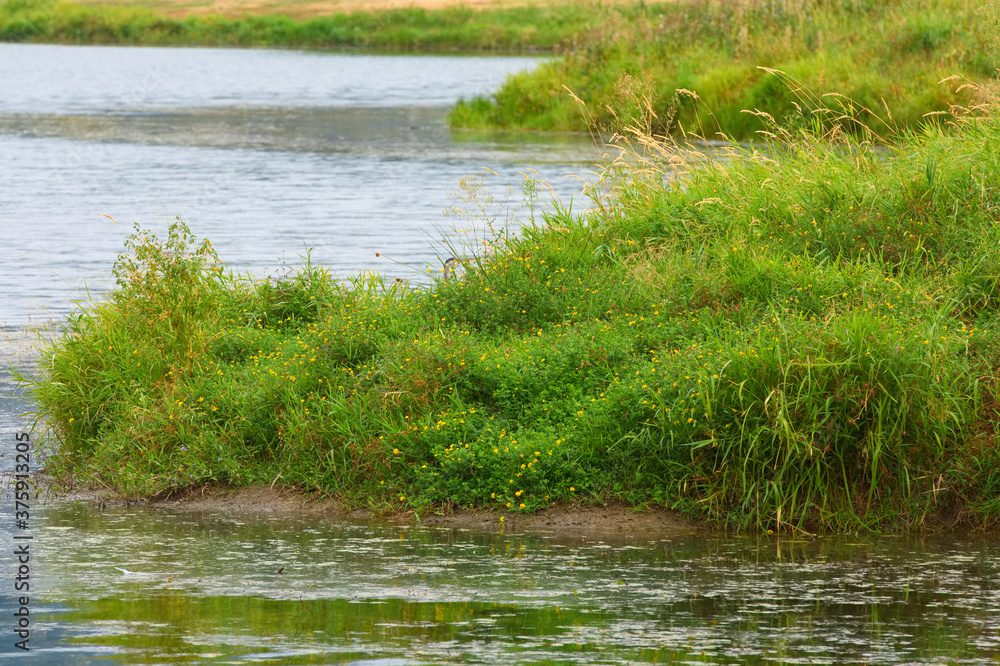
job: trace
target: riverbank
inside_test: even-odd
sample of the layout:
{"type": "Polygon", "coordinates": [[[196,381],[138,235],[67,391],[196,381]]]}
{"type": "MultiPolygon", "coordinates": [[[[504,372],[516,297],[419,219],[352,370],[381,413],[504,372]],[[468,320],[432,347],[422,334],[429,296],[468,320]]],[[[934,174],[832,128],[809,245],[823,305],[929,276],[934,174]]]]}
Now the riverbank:
{"type": "Polygon", "coordinates": [[[313,264],[286,278],[262,282],[224,271],[212,249],[177,222],[166,239],[138,231],[114,270],[120,285],[106,300],[71,318],[66,335],[44,357],[34,395],[60,446],[48,462],[53,473],[96,481],[128,496],[151,496],[216,482],[239,486],[285,484],[329,495],[376,513],[446,513],[461,507],[525,514],[555,506],[609,503],[663,507],[728,528],[883,531],[921,528],[943,516],[956,527],[991,526],[1000,515],[996,409],[1000,351],[998,307],[1000,131],[996,115],[952,119],[956,127],[899,135],[892,150],[832,113],[819,133],[788,134],[761,153],[734,145],[709,155],[658,143],[608,166],[589,212],[532,207],[541,183],[525,181],[526,206],[520,214],[492,202],[488,182],[467,178],[458,220],[481,241],[461,276],[423,289],[365,274],[344,283],[313,264]]]}
{"type": "Polygon", "coordinates": [[[564,46],[560,56],[533,70],[510,77],[495,94],[459,103],[450,116],[453,126],[578,131],[588,128],[603,132],[685,133],[712,139],[722,136],[748,141],[767,128],[757,110],[782,123],[810,124],[812,111],[840,107],[846,97],[853,102],[844,113],[871,126],[884,120],[895,129],[920,126],[927,113],[947,112],[952,105],[970,106],[975,100],[942,81],[957,76],[982,84],[995,82],[1000,60],[1000,11],[975,0],[891,0],[875,3],[806,1],[793,3],[756,1],[748,2],[678,2],[635,17],[611,16],[564,46]]]}
{"type": "Polygon", "coordinates": [[[295,18],[294,6],[272,14],[261,14],[262,5],[246,6],[235,2],[209,6],[220,13],[206,15],[189,6],[172,14],[137,4],[100,4],[65,2],[57,0],[8,0],[0,5],[0,41],[40,43],[293,48],[401,52],[512,53],[549,52],[573,36],[591,30],[610,13],[624,12],[624,16],[634,16],[639,9],[626,5],[620,9],[581,2],[520,5],[507,2],[474,8],[465,2],[429,10],[417,3],[381,8],[377,5],[349,6],[332,12],[301,15],[309,18],[295,18]]]}
{"type": "Polygon", "coordinates": [[[854,103],[842,112],[869,125],[885,120],[894,130],[918,126],[926,115],[976,103],[974,98],[946,79],[957,75],[982,85],[995,81],[1000,59],[1000,11],[977,0],[890,0],[878,3],[774,2],[767,0],[728,2],[595,3],[591,2],[448,4],[446,0],[427,0],[402,7],[371,2],[361,4],[209,2],[198,4],[60,2],[56,0],[9,0],[0,5],[0,40],[11,42],[328,49],[373,52],[548,53],[558,56],[536,69],[510,77],[495,94],[459,102],[449,116],[453,127],[571,131],[671,133],[748,140],[766,127],[760,116],[744,110],[756,110],[782,122],[810,123],[812,111],[839,106],[846,97],[854,103]]]}
{"type": "MultiPolygon", "coordinates": [[[[676,512],[657,507],[629,507],[619,503],[599,506],[579,506],[565,505],[550,507],[531,514],[521,514],[488,509],[479,510],[457,509],[446,512],[415,513],[411,510],[377,514],[294,488],[278,487],[231,487],[214,485],[189,488],[138,503],[149,508],[225,515],[231,518],[273,516],[290,518],[313,517],[339,522],[377,520],[382,522],[480,531],[541,532],[569,535],[627,539],[650,534],[706,535],[712,532],[707,524],[686,519],[676,512]]],[[[92,489],[57,490],[49,484],[43,496],[49,502],[81,501],[104,507],[122,504],[135,505],[108,491],[92,489]]]]}
{"type": "MultiPolygon", "coordinates": [[[[366,12],[414,8],[432,11],[460,7],[480,10],[565,4],[559,0],[546,1],[512,0],[296,0],[292,2],[280,0],[168,0],[71,0],[75,4],[89,6],[132,8],[139,7],[153,10],[169,17],[184,18],[195,16],[217,16],[232,18],[255,16],[284,15],[299,21],[341,13],[354,12],[366,12]]],[[[614,0],[604,5],[629,4],[620,0],[614,0]]]]}

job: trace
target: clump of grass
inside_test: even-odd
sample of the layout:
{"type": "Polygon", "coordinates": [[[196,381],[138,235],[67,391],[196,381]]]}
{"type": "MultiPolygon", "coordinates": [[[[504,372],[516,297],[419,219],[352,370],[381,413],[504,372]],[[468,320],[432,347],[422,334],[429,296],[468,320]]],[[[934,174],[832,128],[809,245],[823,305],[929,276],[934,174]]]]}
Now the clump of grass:
{"type": "Polygon", "coordinates": [[[769,123],[770,145],[753,150],[734,145],[697,155],[646,137],[643,150],[608,165],[593,210],[580,214],[558,206],[530,214],[521,228],[495,227],[484,250],[466,260],[465,276],[418,289],[364,275],[345,285],[310,263],[278,284],[223,273],[207,244],[198,245],[179,222],[164,241],[139,231],[118,263],[119,285],[106,301],[86,306],[44,356],[45,374],[31,382],[40,410],[57,437],[52,469],[132,493],[151,494],[208,482],[293,484],[377,509],[447,510],[458,505],[527,512],[561,502],[625,501],[667,506],[735,528],[826,530],[909,530],[944,520],[976,526],[997,523],[1000,312],[1000,124],[995,114],[900,133],[891,149],[857,124],[847,105],[839,113],[806,114],[795,132],[769,123]]]}
{"type": "Polygon", "coordinates": [[[562,57],[529,72],[512,75],[494,95],[459,103],[450,116],[453,126],[616,131],[624,126],[641,124],[651,110],[654,134],[685,131],[712,138],[722,130],[730,137],[747,140],[766,127],[759,116],[743,110],[762,110],[778,121],[799,119],[802,100],[782,81],[768,75],[767,70],[780,69],[820,96],[833,91],[853,99],[864,123],[874,120],[865,109],[881,114],[887,102],[897,125],[916,128],[926,113],[948,110],[950,104],[965,103],[966,98],[938,82],[958,72],[981,83],[995,78],[997,68],[995,23],[977,0],[889,0],[884,3],[752,0],[747,2],[686,1],[652,6],[635,17],[624,13],[611,16],[563,47],[562,57]],[[585,103],[590,115],[583,115],[569,89],[585,103]],[[647,89],[636,95],[635,82],[647,89]],[[646,103],[635,105],[635,98],[645,98],[646,103]]]}

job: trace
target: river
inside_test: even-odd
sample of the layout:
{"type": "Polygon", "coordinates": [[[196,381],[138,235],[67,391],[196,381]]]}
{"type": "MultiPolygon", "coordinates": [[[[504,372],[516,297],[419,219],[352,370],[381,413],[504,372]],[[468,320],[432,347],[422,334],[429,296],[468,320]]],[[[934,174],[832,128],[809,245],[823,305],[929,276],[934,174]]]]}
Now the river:
{"type": "Polygon", "coordinates": [[[517,188],[531,167],[564,198],[582,202],[580,180],[565,177],[588,172],[598,155],[589,137],[473,133],[449,130],[443,117],[457,98],[490,92],[510,73],[538,64],[538,59],[345,55],[288,51],[52,46],[0,44],[0,183],[5,274],[11,276],[0,296],[0,324],[7,329],[72,311],[74,300],[102,293],[110,287],[110,269],[134,223],[162,232],[173,218],[181,217],[198,236],[211,239],[222,259],[235,268],[261,275],[286,271],[311,250],[313,260],[346,277],[364,269],[406,279],[420,278],[429,264],[439,269],[442,242],[457,225],[441,213],[453,203],[461,178],[491,168],[499,175],[489,177],[498,196],[510,185],[517,188]]]}
{"type": "MultiPolygon", "coordinates": [[[[4,663],[57,664],[408,664],[837,663],[991,663],[1000,658],[1000,547],[995,539],[976,537],[749,537],[680,530],[662,534],[620,531],[465,529],[217,511],[211,513],[50,500],[31,507],[29,520],[19,527],[9,486],[1,508],[0,657],[4,663]],[[30,609],[30,652],[15,647],[20,608],[30,609]],[[15,592],[22,565],[30,568],[30,594],[24,603],[15,592]],[[30,542],[28,565],[12,554],[30,542]]],[[[54,331],[81,299],[98,298],[111,287],[111,267],[134,223],[161,233],[179,215],[235,269],[263,276],[291,271],[307,256],[345,278],[364,270],[421,282],[479,221],[445,216],[464,176],[485,175],[500,203],[513,205],[524,173],[543,179],[564,203],[586,207],[581,184],[602,154],[587,137],[452,131],[443,119],[454,100],[490,91],[509,73],[537,65],[538,59],[343,55],[308,52],[17,45],[0,44],[0,234],[5,252],[1,304],[0,467],[13,472],[17,433],[31,423],[8,370],[33,367],[32,343],[54,331]]]]}

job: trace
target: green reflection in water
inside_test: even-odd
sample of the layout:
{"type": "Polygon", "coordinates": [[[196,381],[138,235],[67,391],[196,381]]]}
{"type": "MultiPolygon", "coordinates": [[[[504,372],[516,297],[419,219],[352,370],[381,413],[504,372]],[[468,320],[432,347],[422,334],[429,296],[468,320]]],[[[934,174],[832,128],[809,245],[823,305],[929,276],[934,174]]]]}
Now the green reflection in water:
{"type": "Polygon", "coordinates": [[[214,107],[125,114],[89,114],[57,115],[45,113],[0,113],[0,133],[32,137],[56,137],[94,142],[107,141],[142,144],[365,155],[386,159],[466,159],[485,163],[558,164],[575,163],[589,168],[603,156],[604,148],[595,146],[594,137],[584,134],[452,130],[445,121],[446,108],[429,107],[331,108],[282,108],[214,107]]]}
{"type": "Polygon", "coordinates": [[[399,658],[417,661],[499,663],[510,660],[552,663],[611,659],[652,663],[702,657],[678,651],[621,646],[611,649],[596,640],[579,642],[580,629],[590,629],[595,640],[608,630],[614,615],[553,607],[524,609],[513,605],[481,603],[425,603],[394,599],[366,602],[331,599],[283,601],[250,597],[192,597],[179,593],[162,592],[144,597],[76,601],[77,609],[60,617],[61,622],[73,625],[104,625],[104,635],[74,638],[71,642],[108,646],[122,649],[119,660],[130,663],[163,663],[231,657],[253,658],[255,663],[305,664],[399,658]],[[502,654],[490,647],[498,642],[504,644],[502,654]]]}
{"type": "Polygon", "coordinates": [[[1000,544],[990,540],[905,538],[796,540],[682,533],[669,535],[517,534],[364,523],[333,523],[284,517],[253,519],[225,515],[115,508],[102,513],[83,504],[49,506],[39,522],[39,599],[53,607],[43,619],[78,661],[109,657],[119,663],[211,662],[276,664],[373,662],[386,666],[408,663],[564,663],[877,663],[990,663],[1000,657],[1000,544]]]}

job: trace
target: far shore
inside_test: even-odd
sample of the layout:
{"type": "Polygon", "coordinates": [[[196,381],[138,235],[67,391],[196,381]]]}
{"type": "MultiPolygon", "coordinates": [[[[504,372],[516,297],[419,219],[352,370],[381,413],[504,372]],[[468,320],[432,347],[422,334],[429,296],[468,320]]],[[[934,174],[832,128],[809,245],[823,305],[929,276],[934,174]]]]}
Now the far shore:
{"type": "MultiPolygon", "coordinates": [[[[570,3],[565,0],[339,0],[293,0],[289,2],[274,0],[198,0],[191,2],[184,0],[72,0],[75,4],[130,7],[144,7],[174,18],[214,15],[235,18],[251,16],[286,15],[294,19],[301,20],[341,13],[413,8],[432,10],[460,7],[475,9],[499,9],[530,6],[546,6],[570,3]]],[[[601,4],[625,4],[629,0],[612,0],[601,4]]],[[[596,0],[584,0],[591,3],[596,4],[596,0]]],[[[657,0],[663,2],[672,0],[657,0]]]]}

